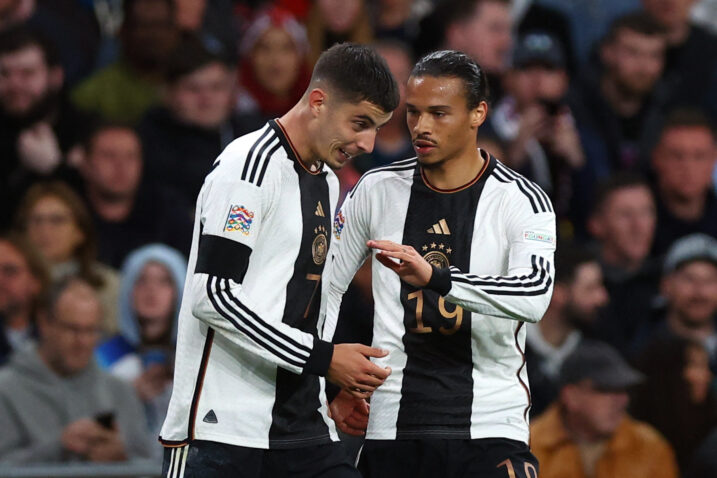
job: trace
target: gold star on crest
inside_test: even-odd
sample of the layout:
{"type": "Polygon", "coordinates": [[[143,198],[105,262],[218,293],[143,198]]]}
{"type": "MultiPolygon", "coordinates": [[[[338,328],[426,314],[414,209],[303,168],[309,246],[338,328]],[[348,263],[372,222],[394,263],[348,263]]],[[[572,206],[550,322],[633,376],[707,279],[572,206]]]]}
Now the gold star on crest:
{"type": "Polygon", "coordinates": [[[442,244],[439,244],[438,248],[441,250],[443,250],[445,246],[443,245],[445,244],[440,243],[442,244]]]}
{"type": "Polygon", "coordinates": [[[446,249],[446,251],[449,255],[452,251],[452,250],[450,247],[446,249]]]}
{"type": "Polygon", "coordinates": [[[436,243],[431,243],[430,246],[431,248],[435,248],[436,247],[436,243]]]}
{"type": "Polygon", "coordinates": [[[424,245],[423,244],[422,249],[423,251],[427,251],[428,250],[428,246],[424,245]]]}

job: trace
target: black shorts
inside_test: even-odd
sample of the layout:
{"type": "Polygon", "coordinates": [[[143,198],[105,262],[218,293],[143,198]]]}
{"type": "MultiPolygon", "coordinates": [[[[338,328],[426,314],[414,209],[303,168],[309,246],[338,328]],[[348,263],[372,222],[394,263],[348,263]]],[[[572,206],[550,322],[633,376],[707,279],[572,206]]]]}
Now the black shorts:
{"type": "Polygon", "coordinates": [[[164,455],[162,477],[177,478],[266,478],[298,477],[337,478],[359,478],[360,474],[349,460],[342,444],[338,442],[295,449],[268,450],[235,446],[210,441],[196,440],[189,445],[175,448],[165,448],[164,455]]]}
{"type": "Polygon", "coordinates": [[[467,477],[490,478],[538,478],[538,462],[527,445],[520,441],[498,438],[492,439],[428,439],[406,440],[366,440],[359,456],[358,468],[364,478],[405,477],[417,478],[426,477],[441,477],[450,478],[467,477]]]}

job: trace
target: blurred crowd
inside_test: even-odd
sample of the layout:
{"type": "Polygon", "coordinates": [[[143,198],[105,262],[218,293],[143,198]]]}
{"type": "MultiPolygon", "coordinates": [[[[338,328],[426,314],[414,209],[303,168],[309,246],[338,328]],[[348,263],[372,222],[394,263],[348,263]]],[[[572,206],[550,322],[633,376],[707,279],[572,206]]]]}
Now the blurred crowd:
{"type": "MultiPolygon", "coordinates": [[[[717,476],[717,191],[717,0],[209,0],[0,0],[0,364],[0,464],[79,461],[104,462],[160,455],[155,439],[171,392],[176,319],[186,272],[196,196],[216,156],[235,138],[286,112],[303,94],[319,53],[336,42],[349,41],[375,45],[403,89],[416,58],[435,49],[460,49],[474,58],[488,74],[491,97],[489,118],[479,131],[476,144],[542,187],[555,205],[559,234],[553,299],[543,321],[528,328],[526,354],[532,394],[532,447],[544,478],[717,476]]],[[[377,136],[375,149],[338,172],[344,194],[370,169],[414,155],[403,102],[377,136]]],[[[335,336],[371,339],[372,305],[369,268],[361,270],[344,300],[344,313],[355,317],[335,336]]]]}

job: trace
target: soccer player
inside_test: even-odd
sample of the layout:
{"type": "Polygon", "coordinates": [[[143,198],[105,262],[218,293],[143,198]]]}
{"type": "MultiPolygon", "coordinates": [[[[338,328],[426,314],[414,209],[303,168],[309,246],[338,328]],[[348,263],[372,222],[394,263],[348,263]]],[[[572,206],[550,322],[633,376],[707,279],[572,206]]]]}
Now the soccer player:
{"type": "Polygon", "coordinates": [[[318,339],[318,319],[321,295],[319,285],[329,247],[331,223],[338,197],[338,180],[329,167],[340,168],[351,157],[372,150],[377,129],[388,121],[398,102],[398,88],[384,61],[371,48],[343,43],[324,52],[315,67],[310,84],[301,101],[282,117],[231,143],[217,159],[199,194],[188,273],[179,318],[174,389],[160,440],[165,447],[164,472],[167,477],[258,477],[307,476],[338,477],[359,475],[340,447],[334,426],[327,416],[324,376],[359,397],[367,397],[391,372],[370,362],[369,357],[383,357],[386,352],[359,344],[334,345],[318,339]]]}
{"type": "MultiPolygon", "coordinates": [[[[537,186],[503,165],[499,160],[476,147],[476,135],[487,114],[485,75],[478,65],[462,52],[438,51],[423,57],[413,69],[407,85],[407,121],[418,156],[367,172],[353,189],[334,221],[335,237],[327,273],[324,338],[330,338],[335,328],[341,297],[358,267],[375,250],[372,260],[374,301],[373,345],[391,353],[374,361],[383,367],[390,366],[393,373],[373,395],[365,440],[358,467],[365,477],[476,476],[483,478],[537,477],[537,461],[528,449],[530,396],[524,357],[525,323],[540,320],[550,301],[554,274],[555,216],[549,199],[537,186]]],[[[330,406],[340,428],[356,434],[364,402],[342,392],[330,406]]]]}

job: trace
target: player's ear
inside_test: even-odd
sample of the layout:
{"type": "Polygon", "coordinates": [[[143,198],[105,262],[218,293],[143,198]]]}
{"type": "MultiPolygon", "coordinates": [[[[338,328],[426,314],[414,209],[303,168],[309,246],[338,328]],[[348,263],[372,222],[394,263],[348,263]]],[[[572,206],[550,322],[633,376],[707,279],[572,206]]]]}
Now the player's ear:
{"type": "Polygon", "coordinates": [[[471,112],[471,127],[476,129],[484,123],[487,117],[488,109],[487,102],[481,101],[471,112]]]}
{"type": "Polygon", "coordinates": [[[308,98],[309,108],[313,116],[317,116],[323,108],[328,98],[326,92],[320,88],[313,88],[309,93],[308,98]]]}

